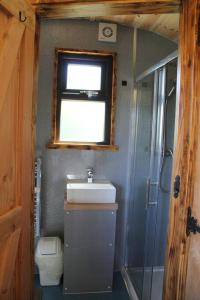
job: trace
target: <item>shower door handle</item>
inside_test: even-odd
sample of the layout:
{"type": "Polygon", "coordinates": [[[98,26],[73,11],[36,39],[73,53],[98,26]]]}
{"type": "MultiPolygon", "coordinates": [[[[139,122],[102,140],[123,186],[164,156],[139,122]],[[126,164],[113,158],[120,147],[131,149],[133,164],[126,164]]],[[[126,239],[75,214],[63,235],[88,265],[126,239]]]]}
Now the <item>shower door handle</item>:
{"type": "Polygon", "coordinates": [[[151,187],[154,186],[158,186],[159,184],[159,182],[155,181],[151,181],[151,180],[149,177],[147,180],[147,187],[146,202],[146,209],[148,206],[152,206],[157,205],[157,201],[150,201],[151,193],[151,187]]]}

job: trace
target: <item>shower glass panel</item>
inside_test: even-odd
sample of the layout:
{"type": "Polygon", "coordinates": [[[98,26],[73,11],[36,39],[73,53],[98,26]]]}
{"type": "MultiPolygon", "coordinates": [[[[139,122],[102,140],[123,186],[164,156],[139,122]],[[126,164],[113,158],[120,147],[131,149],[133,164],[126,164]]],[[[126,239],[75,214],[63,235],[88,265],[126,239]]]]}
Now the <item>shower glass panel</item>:
{"type": "Polygon", "coordinates": [[[133,171],[131,181],[131,185],[127,243],[126,264],[126,270],[139,299],[142,300],[162,300],[162,292],[164,268],[164,261],[167,237],[167,232],[172,163],[173,157],[174,127],[175,119],[176,92],[177,59],[173,59],[140,79],[137,83],[136,120],[134,148],[134,158],[133,171]]]}
{"type": "Polygon", "coordinates": [[[162,300],[163,281],[165,258],[167,242],[167,230],[169,218],[170,191],[171,183],[171,176],[173,159],[174,137],[175,122],[176,102],[176,89],[177,67],[177,58],[168,63],[165,68],[166,72],[165,95],[163,106],[162,133],[162,149],[160,165],[159,182],[157,211],[156,222],[155,247],[153,269],[151,300],[162,300]]]}
{"type": "Polygon", "coordinates": [[[130,214],[129,218],[134,223],[129,225],[128,246],[127,252],[128,262],[127,261],[128,268],[128,272],[135,289],[140,299],[142,299],[142,295],[144,274],[145,258],[146,228],[148,219],[147,210],[147,185],[150,172],[150,165],[152,141],[152,124],[154,116],[153,115],[153,106],[157,95],[154,91],[158,90],[154,87],[158,84],[158,77],[157,73],[153,73],[139,82],[137,88],[138,93],[137,110],[137,122],[135,150],[134,169],[135,171],[132,180],[133,182],[131,194],[134,198],[131,202],[133,206],[130,209],[130,214]]]}
{"type": "MultiPolygon", "coordinates": [[[[152,126],[151,143],[150,167],[149,172],[149,177],[147,180],[147,188],[146,186],[147,194],[146,219],[145,246],[144,253],[145,258],[144,265],[143,293],[141,299],[146,300],[154,299],[157,300],[157,297],[152,297],[153,289],[153,279],[155,271],[154,265],[156,248],[157,218],[158,204],[159,200],[158,197],[159,193],[160,175],[161,164],[162,160],[163,140],[163,127],[165,98],[166,78],[166,68],[164,67],[155,72],[158,78],[158,83],[155,88],[155,92],[158,97],[154,97],[152,126]]],[[[158,277],[156,281],[160,280],[162,285],[162,278],[158,277]]]]}

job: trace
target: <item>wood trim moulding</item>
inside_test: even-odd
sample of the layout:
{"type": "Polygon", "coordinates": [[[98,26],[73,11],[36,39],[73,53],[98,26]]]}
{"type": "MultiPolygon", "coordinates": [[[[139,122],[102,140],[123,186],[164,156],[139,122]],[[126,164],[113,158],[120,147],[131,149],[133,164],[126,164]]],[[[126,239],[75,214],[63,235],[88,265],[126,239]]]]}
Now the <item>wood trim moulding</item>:
{"type": "Polygon", "coordinates": [[[172,3],[176,4],[181,2],[178,0],[30,0],[30,3],[35,5],[48,4],[54,5],[59,4],[79,4],[79,5],[83,4],[88,6],[89,5],[94,3],[107,4],[112,4],[116,5],[121,4],[125,4],[143,3],[147,3],[153,5],[153,4],[164,3],[168,3],[166,4],[172,3]]]}
{"type": "Polygon", "coordinates": [[[118,204],[116,203],[70,203],[65,200],[64,205],[64,209],[68,211],[72,211],[76,210],[80,211],[81,210],[118,210],[118,204]]]}
{"type": "Polygon", "coordinates": [[[58,149],[62,150],[67,149],[71,149],[88,150],[103,150],[118,151],[119,149],[120,148],[116,145],[109,145],[95,144],[91,144],[73,143],[55,143],[51,142],[47,144],[47,148],[50,149],[58,149]]]}
{"type": "Polygon", "coordinates": [[[98,0],[97,1],[93,0],[87,1],[81,0],[77,1],[73,0],[31,0],[31,3],[36,6],[36,12],[40,17],[53,19],[60,18],[68,18],[87,17],[117,15],[144,14],[158,14],[175,13],[179,12],[180,8],[181,2],[180,0],[141,0],[106,0],[102,1],[98,0]]]}
{"type": "Polygon", "coordinates": [[[80,49],[73,49],[69,48],[71,49],[65,48],[56,48],[55,51],[57,53],[75,54],[82,54],[87,55],[85,54],[92,55],[105,56],[112,55],[114,59],[115,57],[116,59],[116,52],[101,50],[96,50],[80,49]]]}

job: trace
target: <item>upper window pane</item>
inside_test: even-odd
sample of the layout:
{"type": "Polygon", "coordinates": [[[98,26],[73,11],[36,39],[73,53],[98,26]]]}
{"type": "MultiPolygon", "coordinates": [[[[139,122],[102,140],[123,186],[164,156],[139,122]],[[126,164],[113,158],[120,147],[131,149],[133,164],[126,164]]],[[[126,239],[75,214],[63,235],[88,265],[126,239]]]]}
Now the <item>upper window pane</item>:
{"type": "Polygon", "coordinates": [[[69,63],[67,66],[67,78],[66,87],[67,89],[78,90],[95,90],[99,91],[101,88],[101,66],[91,65],[77,64],[69,63]]]}
{"type": "Polygon", "coordinates": [[[60,127],[60,141],[81,142],[94,142],[96,143],[104,141],[105,119],[105,102],[95,101],[62,100],[61,104],[60,127]]]}

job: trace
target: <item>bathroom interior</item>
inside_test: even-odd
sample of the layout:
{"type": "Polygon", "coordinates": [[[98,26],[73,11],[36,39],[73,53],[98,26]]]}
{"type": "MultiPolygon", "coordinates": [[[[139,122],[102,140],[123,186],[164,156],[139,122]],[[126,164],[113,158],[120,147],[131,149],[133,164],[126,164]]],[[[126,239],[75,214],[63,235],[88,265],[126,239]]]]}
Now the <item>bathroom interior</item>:
{"type": "MultiPolygon", "coordinates": [[[[61,268],[64,274],[59,285],[40,284],[39,274],[43,269],[43,263],[37,263],[35,270],[36,286],[43,299],[106,299],[162,300],[165,259],[165,252],[167,245],[167,231],[169,216],[170,192],[175,129],[178,52],[178,13],[172,27],[177,30],[168,28],[171,38],[166,34],[156,33],[154,29],[136,28],[125,23],[117,21],[117,17],[112,19],[107,18],[40,20],[38,82],[36,131],[35,196],[35,248],[37,248],[42,237],[59,237],[64,249],[61,268]],[[55,148],[50,146],[52,131],[53,100],[55,92],[55,49],[72,49],[76,51],[104,51],[116,53],[116,91],[115,114],[115,136],[113,149],[67,147],[55,148]],[[94,203],[65,204],[70,183],[89,184],[95,188],[94,184],[110,184],[116,193],[111,203],[98,203],[100,209],[94,205],[89,211],[83,207],[94,203]],[[116,31],[116,40],[106,40],[101,40],[99,36],[100,24],[109,28],[113,24],[116,31]],[[104,238],[108,240],[108,246],[113,249],[101,249],[104,238]],[[67,241],[69,236],[76,245],[71,248],[67,241]],[[84,274],[88,269],[91,274],[84,274]],[[89,279],[90,288],[86,286],[89,279]]],[[[91,118],[88,123],[90,128],[94,127],[95,119],[91,118]]],[[[47,258],[49,252],[45,248],[43,255],[47,258]]],[[[167,23],[170,16],[161,16],[167,23]]],[[[49,251],[50,261],[54,258],[49,251]]],[[[78,111],[79,118],[84,111],[78,111]]],[[[83,195],[83,190],[79,195],[83,195]]]]}

